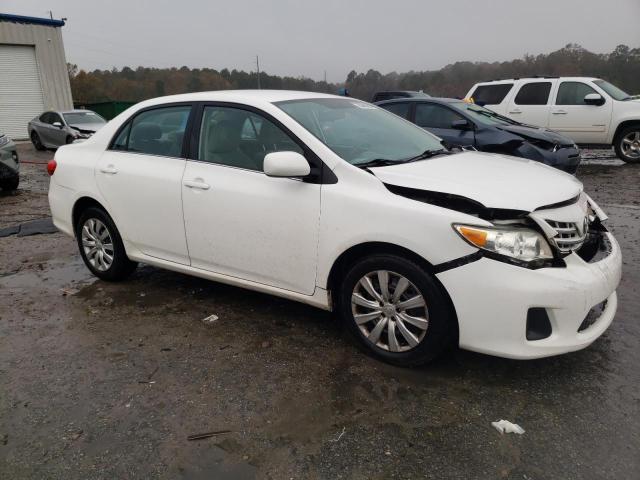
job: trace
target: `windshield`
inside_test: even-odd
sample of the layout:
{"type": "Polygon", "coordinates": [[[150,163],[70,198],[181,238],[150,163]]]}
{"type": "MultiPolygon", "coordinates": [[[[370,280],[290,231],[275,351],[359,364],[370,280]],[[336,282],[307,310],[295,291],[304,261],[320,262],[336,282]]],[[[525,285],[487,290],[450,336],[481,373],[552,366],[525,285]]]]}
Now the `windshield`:
{"type": "Polygon", "coordinates": [[[72,113],[63,113],[64,118],[67,124],[73,126],[73,125],[88,124],[103,124],[107,122],[104,118],[93,112],[74,112],[72,113]]]}
{"type": "Polygon", "coordinates": [[[438,138],[395,115],[373,105],[350,98],[320,98],[277,102],[275,104],[304,127],[343,159],[354,165],[363,164],[376,160],[385,160],[391,162],[407,161],[430,151],[441,151],[443,147],[438,138]]]}
{"type": "Polygon", "coordinates": [[[603,80],[594,80],[594,84],[601,88],[609,95],[615,100],[622,101],[631,99],[630,95],[625,92],[617,87],[603,80]]]}
{"type": "Polygon", "coordinates": [[[464,102],[450,103],[450,105],[455,108],[466,113],[472,117],[474,121],[488,126],[503,125],[516,125],[520,123],[517,122],[494,112],[486,108],[477,105],[464,102]]]}

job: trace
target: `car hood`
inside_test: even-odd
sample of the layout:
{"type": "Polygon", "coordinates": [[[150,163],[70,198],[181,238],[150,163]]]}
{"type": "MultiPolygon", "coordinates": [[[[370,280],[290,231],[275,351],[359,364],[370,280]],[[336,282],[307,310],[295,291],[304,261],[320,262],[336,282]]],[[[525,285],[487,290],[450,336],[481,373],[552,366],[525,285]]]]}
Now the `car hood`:
{"type": "Polygon", "coordinates": [[[554,131],[548,129],[532,126],[522,124],[520,125],[507,125],[496,127],[504,131],[526,138],[546,141],[554,144],[563,145],[572,145],[574,144],[573,140],[554,131]]]}
{"type": "Polygon", "coordinates": [[[579,195],[582,191],[582,184],[572,176],[535,161],[520,158],[480,152],[464,152],[457,154],[440,156],[425,160],[390,166],[369,168],[371,172],[385,184],[419,190],[453,195],[473,200],[488,208],[495,209],[518,210],[530,212],[542,207],[569,200],[579,195]]]}
{"type": "Polygon", "coordinates": [[[68,125],[72,128],[73,128],[82,132],[92,132],[94,133],[107,124],[84,123],[75,123],[75,124],[68,125]]]}

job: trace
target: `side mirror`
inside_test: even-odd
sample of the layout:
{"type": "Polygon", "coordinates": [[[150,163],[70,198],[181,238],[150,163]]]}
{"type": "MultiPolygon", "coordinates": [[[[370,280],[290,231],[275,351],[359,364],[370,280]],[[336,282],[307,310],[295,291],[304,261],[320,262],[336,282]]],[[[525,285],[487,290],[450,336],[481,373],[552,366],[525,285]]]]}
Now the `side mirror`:
{"type": "Polygon", "coordinates": [[[464,120],[456,120],[452,122],[451,127],[452,129],[461,130],[469,130],[472,128],[470,123],[466,120],[462,119],[464,120]]]}
{"type": "Polygon", "coordinates": [[[304,156],[296,152],[288,151],[282,151],[280,152],[273,152],[268,154],[264,157],[263,168],[264,173],[268,176],[275,177],[299,178],[308,176],[311,172],[309,163],[304,156]]]}
{"type": "Polygon", "coordinates": [[[588,105],[592,105],[599,106],[604,104],[605,102],[604,98],[599,94],[595,93],[590,93],[592,94],[587,94],[584,98],[584,103],[588,105]]]}
{"type": "Polygon", "coordinates": [[[56,127],[60,129],[64,128],[63,127],[62,123],[58,121],[52,123],[52,126],[56,127]]]}

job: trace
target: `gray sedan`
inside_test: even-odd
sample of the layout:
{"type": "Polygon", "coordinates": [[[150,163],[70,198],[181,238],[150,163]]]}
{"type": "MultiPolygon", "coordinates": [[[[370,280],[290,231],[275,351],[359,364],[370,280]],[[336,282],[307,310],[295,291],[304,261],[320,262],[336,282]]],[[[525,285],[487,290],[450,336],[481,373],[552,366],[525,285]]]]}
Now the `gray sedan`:
{"type": "Polygon", "coordinates": [[[38,150],[43,150],[47,148],[56,148],[62,145],[68,144],[78,139],[86,139],[106,124],[106,120],[96,113],[89,110],[71,110],[69,111],[48,111],[35,118],[28,123],[28,129],[29,135],[34,146],[38,150]]]}

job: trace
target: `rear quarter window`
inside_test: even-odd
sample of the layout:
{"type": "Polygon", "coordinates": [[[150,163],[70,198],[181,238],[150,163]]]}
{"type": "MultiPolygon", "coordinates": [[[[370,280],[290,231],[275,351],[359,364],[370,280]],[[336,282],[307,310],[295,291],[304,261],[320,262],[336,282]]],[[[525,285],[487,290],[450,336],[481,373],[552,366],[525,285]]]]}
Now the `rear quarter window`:
{"type": "Polygon", "coordinates": [[[474,90],[471,96],[476,103],[482,103],[488,105],[495,105],[500,104],[511,90],[513,86],[512,82],[504,84],[480,85],[474,90]]]}
{"type": "Polygon", "coordinates": [[[547,105],[552,85],[551,82],[535,82],[529,83],[523,85],[518,92],[515,98],[514,103],[518,105],[547,105]]]}

